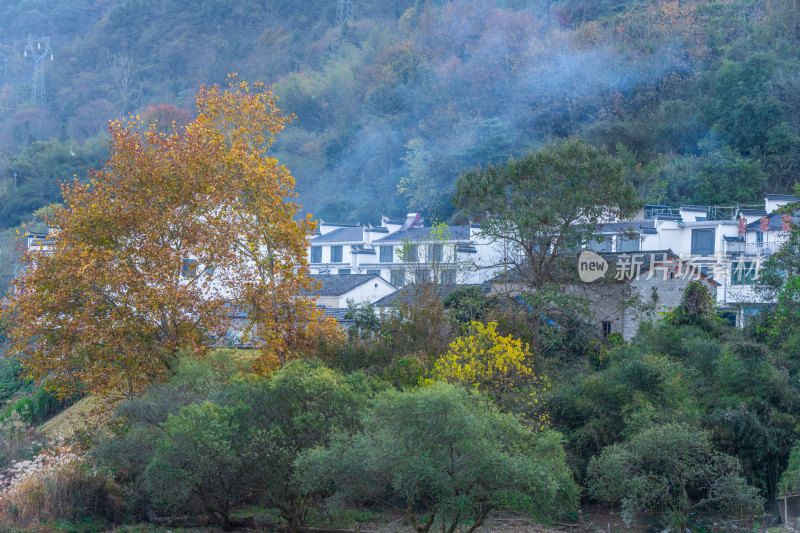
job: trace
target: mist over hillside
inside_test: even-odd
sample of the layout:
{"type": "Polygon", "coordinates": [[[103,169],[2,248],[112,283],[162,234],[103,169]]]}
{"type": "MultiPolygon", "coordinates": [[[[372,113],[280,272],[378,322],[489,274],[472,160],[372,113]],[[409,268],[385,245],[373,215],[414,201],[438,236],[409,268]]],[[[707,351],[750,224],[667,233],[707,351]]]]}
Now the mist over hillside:
{"type": "Polygon", "coordinates": [[[303,209],[321,218],[373,223],[383,214],[396,215],[415,209],[442,220],[454,215],[450,200],[456,176],[468,167],[498,163],[527,152],[552,138],[579,135],[618,154],[643,198],[656,203],[756,203],[764,191],[789,192],[794,184],[800,153],[800,68],[795,54],[800,16],[786,0],[703,2],[564,1],[353,1],[353,19],[337,24],[336,1],[217,0],[208,2],[143,0],[7,0],[0,8],[0,153],[0,224],[7,228],[27,219],[34,210],[60,200],[59,180],[85,177],[88,168],[101,166],[105,156],[104,133],[108,120],[134,115],[164,124],[191,121],[193,97],[202,84],[223,83],[232,71],[245,80],[273,83],[281,108],[297,117],[273,146],[274,155],[294,173],[303,209]],[[32,99],[33,63],[46,36],[53,56],[40,61],[45,99],[32,99]],[[29,36],[38,38],[26,56],[29,36]]]}

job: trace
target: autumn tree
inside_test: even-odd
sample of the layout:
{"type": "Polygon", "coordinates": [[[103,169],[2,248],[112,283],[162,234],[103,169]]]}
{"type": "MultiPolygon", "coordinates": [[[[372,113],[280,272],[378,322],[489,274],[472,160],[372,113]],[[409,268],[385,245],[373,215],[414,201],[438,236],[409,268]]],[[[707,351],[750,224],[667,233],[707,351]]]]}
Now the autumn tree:
{"type": "Polygon", "coordinates": [[[547,422],[547,416],[541,396],[549,387],[549,380],[543,376],[537,376],[533,366],[533,356],[528,345],[510,335],[504,336],[497,332],[498,323],[492,322],[485,324],[474,320],[470,325],[467,334],[454,340],[445,354],[435,361],[428,381],[444,381],[465,386],[489,395],[501,409],[528,416],[535,420],[537,425],[543,427],[547,422]]]}
{"type": "Polygon", "coordinates": [[[170,104],[149,105],[142,113],[141,116],[142,121],[148,126],[153,123],[158,123],[157,127],[159,131],[169,133],[174,125],[182,129],[192,121],[192,113],[184,109],[182,109],[170,104]]]}
{"type": "Polygon", "coordinates": [[[305,245],[315,226],[309,217],[299,217],[291,174],[265,151],[290,118],[277,109],[272,92],[260,84],[252,86],[234,79],[229,89],[203,88],[197,98],[198,118],[184,129],[163,133],[136,120],[111,124],[110,157],[103,169],[92,173],[89,184],[74,182],[63,186],[64,205],[54,210],[47,221],[55,228],[53,245],[47,253],[29,251],[27,258],[31,266],[17,281],[16,295],[9,299],[6,310],[14,324],[11,332],[27,375],[48,381],[64,396],[78,389],[113,395],[136,393],[151,381],[168,375],[180,351],[201,355],[215,336],[228,330],[227,318],[234,309],[248,312],[251,331],[261,352],[258,367],[267,372],[313,344],[319,335],[334,331],[330,322],[323,320],[312,301],[299,296],[314,289],[307,270],[305,245]]]}

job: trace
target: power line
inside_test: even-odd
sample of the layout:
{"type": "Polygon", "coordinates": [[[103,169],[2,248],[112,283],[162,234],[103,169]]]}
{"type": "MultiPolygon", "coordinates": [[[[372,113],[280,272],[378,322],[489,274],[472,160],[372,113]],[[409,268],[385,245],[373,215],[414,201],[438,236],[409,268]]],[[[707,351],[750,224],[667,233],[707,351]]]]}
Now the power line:
{"type": "Polygon", "coordinates": [[[337,0],[336,21],[336,25],[342,25],[346,21],[352,21],[354,17],[353,13],[353,9],[352,0],[337,0]]]}
{"type": "Polygon", "coordinates": [[[50,37],[36,37],[31,34],[29,34],[24,53],[25,57],[31,56],[33,60],[33,72],[31,90],[31,101],[38,105],[39,107],[44,108],[46,104],[46,96],[44,72],[44,65],[48,55],[51,61],[54,59],[50,44],[50,37]]]}

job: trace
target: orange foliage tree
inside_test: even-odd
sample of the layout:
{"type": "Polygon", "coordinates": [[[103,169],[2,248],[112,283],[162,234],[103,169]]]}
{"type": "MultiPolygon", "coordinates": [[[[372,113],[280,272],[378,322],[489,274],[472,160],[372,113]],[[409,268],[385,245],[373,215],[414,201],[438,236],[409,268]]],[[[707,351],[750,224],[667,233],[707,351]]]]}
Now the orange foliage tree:
{"type": "Polygon", "coordinates": [[[5,309],[11,325],[11,335],[27,376],[46,381],[63,396],[82,391],[121,396],[135,394],[152,381],[168,376],[180,352],[200,355],[228,328],[227,319],[233,309],[249,313],[249,329],[260,354],[257,368],[267,372],[309,349],[325,335],[338,335],[335,323],[325,318],[306,295],[315,289],[307,271],[306,242],[316,227],[310,217],[299,216],[290,172],[267,154],[267,148],[290,119],[278,109],[271,91],[259,83],[251,86],[234,78],[228,89],[203,88],[197,98],[198,118],[187,126],[167,134],[136,119],[111,124],[110,158],[102,170],[92,173],[89,185],[74,182],[63,187],[64,204],[49,215],[55,241],[49,252],[28,252],[30,267],[17,281],[5,309]]]}

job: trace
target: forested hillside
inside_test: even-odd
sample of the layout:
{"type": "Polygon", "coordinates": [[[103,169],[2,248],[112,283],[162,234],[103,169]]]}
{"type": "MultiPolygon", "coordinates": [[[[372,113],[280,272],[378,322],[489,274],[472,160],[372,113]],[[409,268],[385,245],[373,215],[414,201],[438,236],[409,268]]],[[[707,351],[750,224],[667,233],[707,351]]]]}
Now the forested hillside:
{"type": "Polygon", "coordinates": [[[336,25],[336,1],[207,0],[5,0],[0,7],[0,226],[12,227],[29,218],[33,210],[60,200],[59,182],[102,165],[107,121],[132,113],[147,121],[186,123],[195,114],[190,104],[201,85],[221,82],[234,71],[243,79],[272,83],[282,108],[297,116],[272,149],[294,174],[303,208],[321,218],[358,222],[417,209],[441,219],[454,215],[450,200],[456,176],[465,168],[499,162],[524,153],[555,137],[578,135],[618,153],[643,198],[654,203],[756,203],[763,192],[790,192],[800,164],[800,65],[796,53],[800,32],[800,13],[794,0],[742,0],[715,2],[486,0],[480,1],[354,0],[353,20],[336,25]],[[24,55],[28,35],[50,38],[52,57],[44,60],[45,108],[30,100],[34,54],[24,55]]]}

